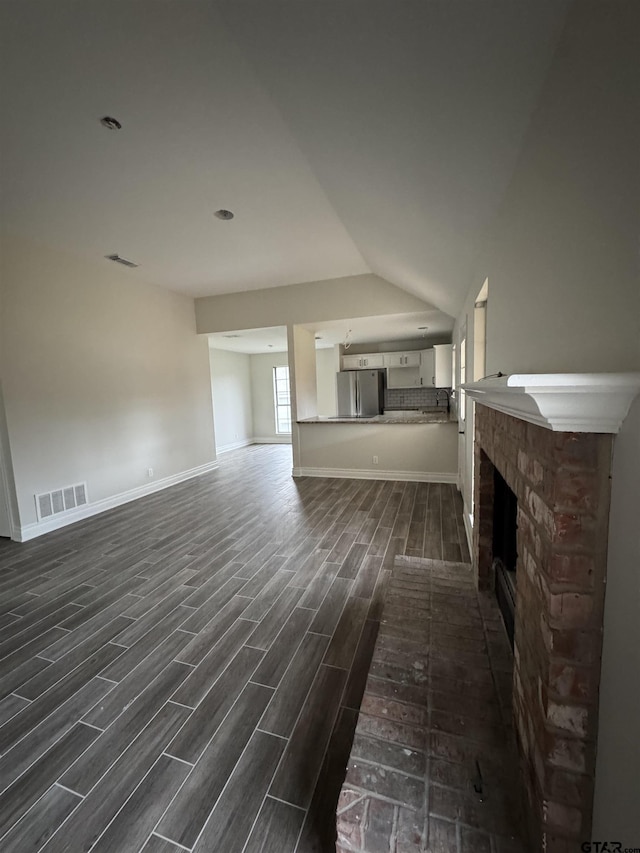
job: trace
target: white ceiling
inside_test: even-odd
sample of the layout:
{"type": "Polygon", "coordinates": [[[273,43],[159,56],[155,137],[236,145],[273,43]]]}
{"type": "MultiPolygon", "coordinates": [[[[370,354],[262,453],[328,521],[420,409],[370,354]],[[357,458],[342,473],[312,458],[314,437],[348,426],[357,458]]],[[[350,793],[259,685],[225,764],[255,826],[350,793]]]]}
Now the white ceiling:
{"type": "Polygon", "coordinates": [[[257,354],[271,352],[286,352],[288,348],[286,326],[239,330],[222,333],[213,333],[208,335],[209,347],[214,349],[247,354],[257,354]]]}
{"type": "MultiPolygon", "coordinates": [[[[373,344],[425,338],[425,346],[430,338],[441,340],[449,337],[452,327],[452,320],[441,312],[435,310],[418,313],[359,318],[303,325],[316,336],[316,349],[328,348],[346,341],[352,344],[373,344]]],[[[283,352],[287,350],[287,332],[285,326],[258,329],[249,329],[210,334],[208,338],[210,347],[239,353],[254,354],[270,352],[283,352]]]]}
{"type": "Polygon", "coordinates": [[[112,2],[101,0],[2,0],[0,14],[3,92],[3,223],[7,229],[102,262],[104,255],[116,252],[140,264],[130,275],[197,296],[373,272],[455,315],[468,288],[470,271],[513,169],[566,13],[566,0],[366,0],[211,2],[204,0],[112,2]],[[98,121],[105,114],[121,120],[122,131],[107,131],[98,121]],[[225,223],[212,216],[217,208],[233,209],[237,218],[225,223]]]}

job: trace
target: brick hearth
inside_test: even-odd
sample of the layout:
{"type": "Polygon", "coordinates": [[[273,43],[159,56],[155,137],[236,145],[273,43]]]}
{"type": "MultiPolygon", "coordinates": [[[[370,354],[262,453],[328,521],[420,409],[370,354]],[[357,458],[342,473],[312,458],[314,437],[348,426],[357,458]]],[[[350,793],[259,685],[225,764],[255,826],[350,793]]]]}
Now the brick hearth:
{"type": "Polygon", "coordinates": [[[478,404],[476,410],[475,504],[473,558],[479,590],[492,586],[493,465],[518,497],[518,547],[514,664],[513,713],[528,799],[528,818],[534,849],[560,853],[578,850],[576,842],[590,839],[595,760],[610,487],[611,435],[553,432],[478,404]]]}
{"type": "Polygon", "coordinates": [[[518,763],[511,725],[512,656],[495,597],[488,593],[476,591],[470,564],[397,556],[385,598],[383,613],[337,812],[337,853],[525,853],[520,836],[521,799],[517,776],[518,763]]]}

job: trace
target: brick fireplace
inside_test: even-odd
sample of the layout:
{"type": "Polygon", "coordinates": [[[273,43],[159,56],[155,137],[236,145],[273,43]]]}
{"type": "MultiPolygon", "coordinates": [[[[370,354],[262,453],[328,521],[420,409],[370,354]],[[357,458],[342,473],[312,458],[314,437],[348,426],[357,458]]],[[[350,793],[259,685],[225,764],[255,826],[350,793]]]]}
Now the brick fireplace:
{"type": "Polygon", "coordinates": [[[578,841],[590,840],[595,764],[610,487],[612,435],[584,432],[557,432],[483,405],[476,405],[476,420],[473,560],[479,589],[492,588],[494,496],[495,468],[517,498],[517,542],[513,704],[514,724],[522,763],[527,800],[529,827],[534,850],[563,853],[579,849],[578,841]]]}

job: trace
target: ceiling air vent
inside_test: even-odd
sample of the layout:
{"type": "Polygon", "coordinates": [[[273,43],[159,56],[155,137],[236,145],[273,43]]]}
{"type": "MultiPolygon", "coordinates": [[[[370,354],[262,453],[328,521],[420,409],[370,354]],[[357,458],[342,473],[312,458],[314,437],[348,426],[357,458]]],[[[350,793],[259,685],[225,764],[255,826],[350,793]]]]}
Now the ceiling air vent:
{"type": "Polygon", "coordinates": [[[106,255],[105,257],[110,260],[130,268],[137,268],[139,265],[135,263],[120,256],[117,253],[115,254],[106,255]]]}
{"type": "Polygon", "coordinates": [[[50,492],[35,495],[35,498],[38,520],[43,520],[79,507],[88,504],[86,483],[82,483],[56,489],[50,492]]]}

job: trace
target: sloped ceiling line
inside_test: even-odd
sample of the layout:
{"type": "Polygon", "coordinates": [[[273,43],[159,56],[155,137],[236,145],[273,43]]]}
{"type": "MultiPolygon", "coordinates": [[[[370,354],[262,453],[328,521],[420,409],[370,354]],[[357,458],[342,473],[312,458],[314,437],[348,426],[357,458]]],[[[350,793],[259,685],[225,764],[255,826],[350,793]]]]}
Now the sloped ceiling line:
{"type": "Polygon", "coordinates": [[[296,0],[256,0],[117,3],[27,0],[7,0],[0,4],[1,76],[13,84],[3,88],[3,129],[2,222],[6,230],[102,263],[105,255],[119,253],[141,265],[126,274],[197,297],[365,274],[371,272],[454,316],[465,296],[474,259],[505,189],[565,16],[566,0],[492,0],[486,4],[456,0],[368,0],[367,4],[337,0],[303,4],[296,0]],[[106,113],[122,121],[122,131],[108,131],[99,122],[106,113]],[[220,208],[234,210],[235,219],[224,223],[212,215],[220,208]]]}

